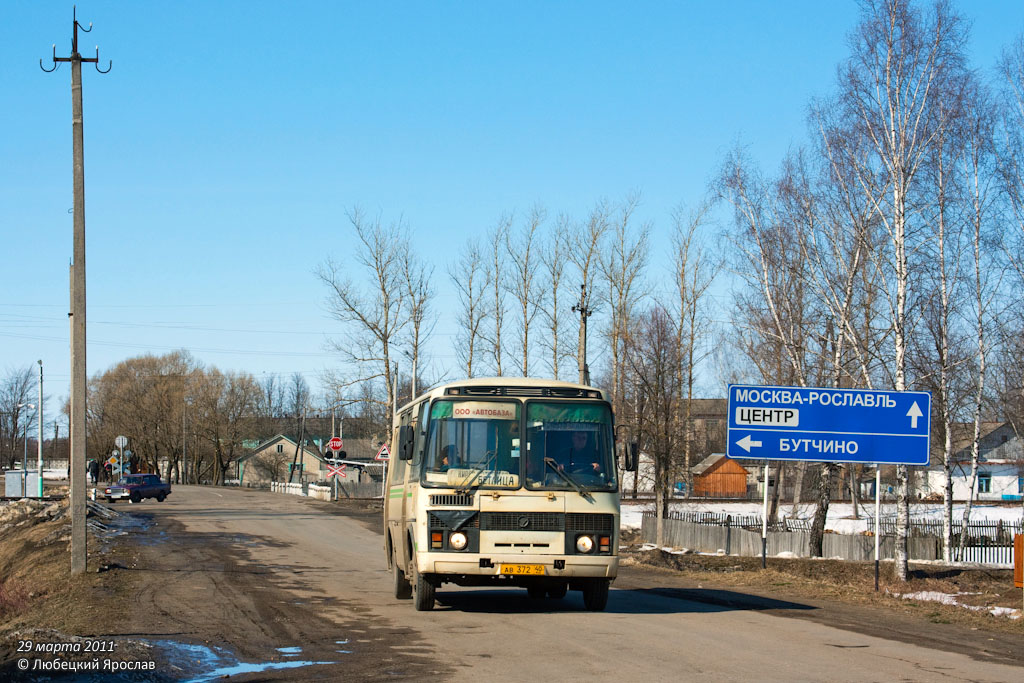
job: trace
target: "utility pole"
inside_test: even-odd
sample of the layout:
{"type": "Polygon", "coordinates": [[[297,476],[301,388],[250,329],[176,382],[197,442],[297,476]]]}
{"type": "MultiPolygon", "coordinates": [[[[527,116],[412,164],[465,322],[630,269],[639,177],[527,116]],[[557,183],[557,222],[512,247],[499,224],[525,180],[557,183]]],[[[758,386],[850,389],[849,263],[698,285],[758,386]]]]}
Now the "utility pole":
{"type": "Polygon", "coordinates": [[[101,74],[109,72],[112,62],[106,71],[99,70],[98,46],[95,58],[83,58],[78,50],[78,31],[90,32],[93,24],[86,28],[77,23],[76,11],[73,9],[73,28],[72,49],[70,57],[57,57],[53,46],[53,68],[46,70],[40,58],[40,67],[47,72],[55,71],[61,63],[69,62],[71,66],[73,149],[74,226],[73,233],[73,254],[71,284],[71,349],[70,480],[71,548],[71,571],[72,575],[85,573],[87,560],[86,537],[86,385],[87,381],[86,362],[86,275],[85,252],[84,167],[83,118],[81,69],[82,62],[93,63],[101,74]]]}
{"type": "Polygon", "coordinates": [[[590,374],[586,359],[587,349],[587,319],[592,315],[593,310],[587,306],[586,288],[586,284],[581,284],[581,294],[579,302],[572,307],[572,311],[580,314],[581,320],[580,325],[579,340],[580,350],[578,357],[579,384],[590,385],[590,374]]]}
{"type": "Polygon", "coordinates": [[[41,359],[37,361],[39,366],[38,399],[39,403],[38,418],[38,459],[37,463],[38,475],[38,497],[42,498],[44,493],[43,480],[43,440],[44,434],[43,405],[43,365],[41,359]]]}

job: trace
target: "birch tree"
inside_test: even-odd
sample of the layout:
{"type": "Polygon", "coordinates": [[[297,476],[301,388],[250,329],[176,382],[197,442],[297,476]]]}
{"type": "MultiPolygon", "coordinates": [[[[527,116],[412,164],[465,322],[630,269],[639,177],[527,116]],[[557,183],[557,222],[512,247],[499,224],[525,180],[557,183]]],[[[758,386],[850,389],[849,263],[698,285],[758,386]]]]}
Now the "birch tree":
{"type": "Polygon", "coordinates": [[[974,83],[965,100],[967,114],[964,118],[964,148],[963,161],[972,251],[971,264],[972,268],[971,293],[975,331],[977,336],[977,370],[975,384],[973,414],[974,423],[971,447],[971,469],[968,500],[963,513],[963,530],[959,540],[958,559],[963,557],[977,479],[980,447],[983,402],[985,398],[987,365],[990,350],[989,319],[996,292],[1000,288],[1001,270],[994,266],[991,256],[993,240],[988,237],[992,199],[991,186],[992,174],[994,117],[986,89],[974,83]]]}
{"type": "MultiPolygon", "coordinates": [[[[892,354],[887,364],[895,391],[906,391],[909,324],[908,305],[911,283],[909,254],[921,237],[911,219],[910,198],[937,131],[947,124],[934,108],[941,80],[962,64],[963,24],[944,1],[936,4],[925,14],[907,0],[866,0],[862,19],[852,37],[852,55],[840,72],[841,91],[839,97],[853,130],[865,139],[863,154],[848,155],[855,164],[858,186],[870,201],[889,238],[889,248],[877,266],[887,277],[887,294],[893,341],[892,354]]],[[[910,495],[907,466],[897,466],[897,511],[896,574],[899,581],[907,578],[907,531],[910,495]]]]}

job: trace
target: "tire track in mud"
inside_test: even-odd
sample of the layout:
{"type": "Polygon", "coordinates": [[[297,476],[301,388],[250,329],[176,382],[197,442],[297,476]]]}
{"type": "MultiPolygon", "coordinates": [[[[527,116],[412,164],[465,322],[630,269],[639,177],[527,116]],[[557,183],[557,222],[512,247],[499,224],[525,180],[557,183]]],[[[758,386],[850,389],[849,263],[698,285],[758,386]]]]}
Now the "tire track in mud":
{"type": "Polygon", "coordinates": [[[244,662],[288,661],[278,648],[302,647],[302,659],[335,662],[334,666],[316,666],[260,673],[259,680],[392,680],[396,679],[445,680],[451,675],[448,667],[436,659],[414,630],[390,624],[359,603],[324,594],[302,578],[307,573],[337,570],[298,564],[265,564],[257,560],[260,551],[288,547],[275,539],[230,532],[218,523],[218,532],[189,532],[181,522],[156,514],[157,522],[131,540],[132,566],[113,570],[131,586],[133,609],[126,617],[112,619],[109,635],[154,641],[169,640],[228,649],[244,662]]]}

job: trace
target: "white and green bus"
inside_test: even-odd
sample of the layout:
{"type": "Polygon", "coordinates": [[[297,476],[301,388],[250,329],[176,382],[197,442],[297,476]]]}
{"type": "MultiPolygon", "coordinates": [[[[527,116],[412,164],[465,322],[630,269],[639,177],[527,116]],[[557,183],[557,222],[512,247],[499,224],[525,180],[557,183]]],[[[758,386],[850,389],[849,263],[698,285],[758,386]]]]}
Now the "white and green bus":
{"type": "Polygon", "coordinates": [[[384,514],[387,561],[393,574],[395,598],[412,598],[417,611],[433,609],[436,590],[446,582],[466,586],[504,586],[525,588],[531,597],[563,598],[569,590],[580,590],[588,610],[603,611],[618,567],[619,501],[612,409],[603,392],[593,387],[557,381],[520,378],[482,378],[449,383],[425,393],[397,411],[394,421],[392,457],[387,477],[384,514]]]}

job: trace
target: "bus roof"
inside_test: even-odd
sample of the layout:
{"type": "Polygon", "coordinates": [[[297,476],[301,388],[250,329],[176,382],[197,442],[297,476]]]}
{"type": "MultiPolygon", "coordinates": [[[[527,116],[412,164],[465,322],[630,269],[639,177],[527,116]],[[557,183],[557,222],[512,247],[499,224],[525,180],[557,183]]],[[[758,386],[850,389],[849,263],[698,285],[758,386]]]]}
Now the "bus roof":
{"type": "Polygon", "coordinates": [[[410,405],[426,398],[435,398],[446,395],[456,395],[481,397],[486,396],[531,397],[574,398],[586,398],[606,400],[605,392],[595,387],[560,380],[524,377],[481,377],[448,382],[437,386],[423,393],[399,408],[399,413],[410,405]]]}

